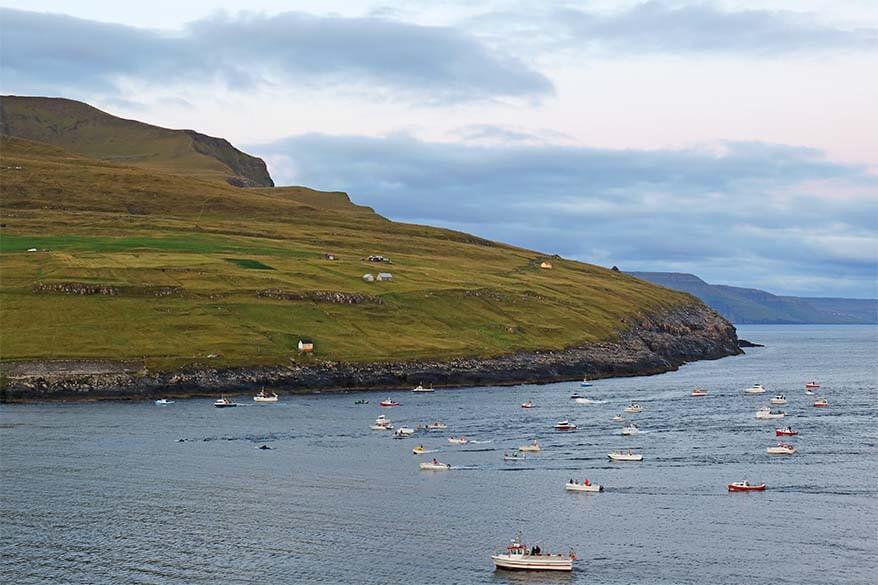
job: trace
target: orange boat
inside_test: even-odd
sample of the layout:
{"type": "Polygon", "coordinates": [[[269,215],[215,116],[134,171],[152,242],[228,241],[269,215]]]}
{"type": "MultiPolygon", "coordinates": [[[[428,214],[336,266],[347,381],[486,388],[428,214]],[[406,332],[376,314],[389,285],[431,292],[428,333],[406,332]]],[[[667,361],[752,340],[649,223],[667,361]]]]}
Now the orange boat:
{"type": "Polygon", "coordinates": [[[735,482],[728,484],[728,492],[733,492],[765,491],[766,487],[764,483],[757,485],[752,485],[746,481],[741,482],[735,482]]]}
{"type": "Polygon", "coordinates": [[[828,401],[826,399],[822,399],[814,402],[813,405],[815,407],[828,407],[829,405],[828,401]]]}
{"type": "Polygon", "coordinates": [[[805,384],[805,388],[808,389],[815,389],[820,387],[820,386],[816,381],[812,381],[805,384]]]}

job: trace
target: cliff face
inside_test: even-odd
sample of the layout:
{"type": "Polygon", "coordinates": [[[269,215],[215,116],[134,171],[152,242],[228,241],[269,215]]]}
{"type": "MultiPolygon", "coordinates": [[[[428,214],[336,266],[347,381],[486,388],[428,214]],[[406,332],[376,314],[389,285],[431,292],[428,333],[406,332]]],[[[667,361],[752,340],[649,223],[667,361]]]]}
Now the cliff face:
{"type": "Polygon", "coordinates": [[[469,386],[551,382],[578,379],[586,374],[593,378],[658,374],[676,369],[686,362],[705,359],[716,359],[741,353],[734,326],[701,303],[692,303],[662,313],[645,316],[629,326],[616,341],[601,343],[560,351],[519,353],[487,359],[469,359],[363,364],[324,362],[303,366],[216,369],[201,367],[166,373],[138,373],[136,363],[68,362],[50,362],[7,365],[0,400],[9,401],[74,399],[142,399],[163,395],[211,395],[219,393],[251,392],[263,386],[289,392],[307,392],[316,390],[405,389],[421,382],[440,386],[469,386]]]}

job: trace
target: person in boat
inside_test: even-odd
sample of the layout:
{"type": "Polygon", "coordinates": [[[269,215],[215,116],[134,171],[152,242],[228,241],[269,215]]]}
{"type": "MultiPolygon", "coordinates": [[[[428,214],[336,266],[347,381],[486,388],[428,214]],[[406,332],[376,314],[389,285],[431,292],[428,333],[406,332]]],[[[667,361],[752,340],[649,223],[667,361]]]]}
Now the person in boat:
{"type": "Polygon", "coordinates": [[[585,479],[583,483],[583,485],[588,486],[590,485],[590,481],[587,479],[585,479]]]}
{"type": "Polygon", "coordinates": [[[438,460],[435,458],[433,458],[432,462],[435,466],[436,465],[438,464],[438,460]]]}

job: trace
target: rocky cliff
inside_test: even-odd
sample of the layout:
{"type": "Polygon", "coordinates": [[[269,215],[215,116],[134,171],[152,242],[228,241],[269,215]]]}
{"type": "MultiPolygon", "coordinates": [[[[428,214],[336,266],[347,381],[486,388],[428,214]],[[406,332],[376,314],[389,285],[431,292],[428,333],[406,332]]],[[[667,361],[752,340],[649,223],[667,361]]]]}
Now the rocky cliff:
{"type": "Polygon", "coordinates": [[[359,364],[318,361],[281,367],[227,368],[194,367],[179,371],[158,373],[145,372],[132,362],[39,362],[6,364],[0,398],[5,401],[82,399],[144,399],[161,395],[184,396],[255,391],[262,386],[291,393],[321,390],[404,389],[419,383],[428,383],[438,387],[542,383],[577,379],[586,374],[593,378],[658,374],[673,370],[690,361],[721,358],[741,353],[735,329],[731,324],[701,303],[692,303],[658,314],[646,315],[629,324],[616,340],[558,351],[518,353],[487,359],[467,359],[359,364]]]}

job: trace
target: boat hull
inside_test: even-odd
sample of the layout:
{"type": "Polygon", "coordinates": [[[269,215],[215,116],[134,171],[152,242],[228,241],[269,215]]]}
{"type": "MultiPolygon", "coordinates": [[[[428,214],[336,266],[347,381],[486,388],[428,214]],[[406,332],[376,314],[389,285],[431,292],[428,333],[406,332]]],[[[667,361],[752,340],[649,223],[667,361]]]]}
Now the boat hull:
{"type": "Polygon", "coordinates": [[[789,431],[779,430],[775,429],[775,435],[778,436],[795,436],[799,434],[799,432],[797,431],[789,431]]]}
{"type": "Polygon", "coordinates": [[[567,483],[569,484],[565,484],[565,490],[575,492],[588,492],[595,493],[603,491],[603,486],[595,484],[588,485],[578,484],[571,484],[567,483]]]}
{"type": "Polygon", "coordinates": [[[449,470],[451,466],[448,464],[421,463],[418,467],[422,470],[433,471],[445,471],[449,470]]]}
{"type": "Polygon", "coordinates": [[[573,560],[569,557],[558,555],[492,555],[492,559],[497,569],[527,571],[564,571],[569,572],[573,570],[573,560]]]}
{"type": "Polygon", "coordinates": [[[518,448],[519,451],[524,452],[540,452],[542,448],[538,446],[526,445],[518,448]]]}
{"type": "Polygon", "coordinates": [[[635,462],[639,462],[643,460],[643,455],[627,455],[609,454],[608,456],[610,460],[615,462],[617,461],[624,462],[628,461],[635,462]]]}
{"type": "Polygon", "coordinates": [[[732,484],[728,484],[728,492],[738,492],[761,491],[765,491],[766,487],[765,484],[745,486],[743,486],[732,484]]]}

